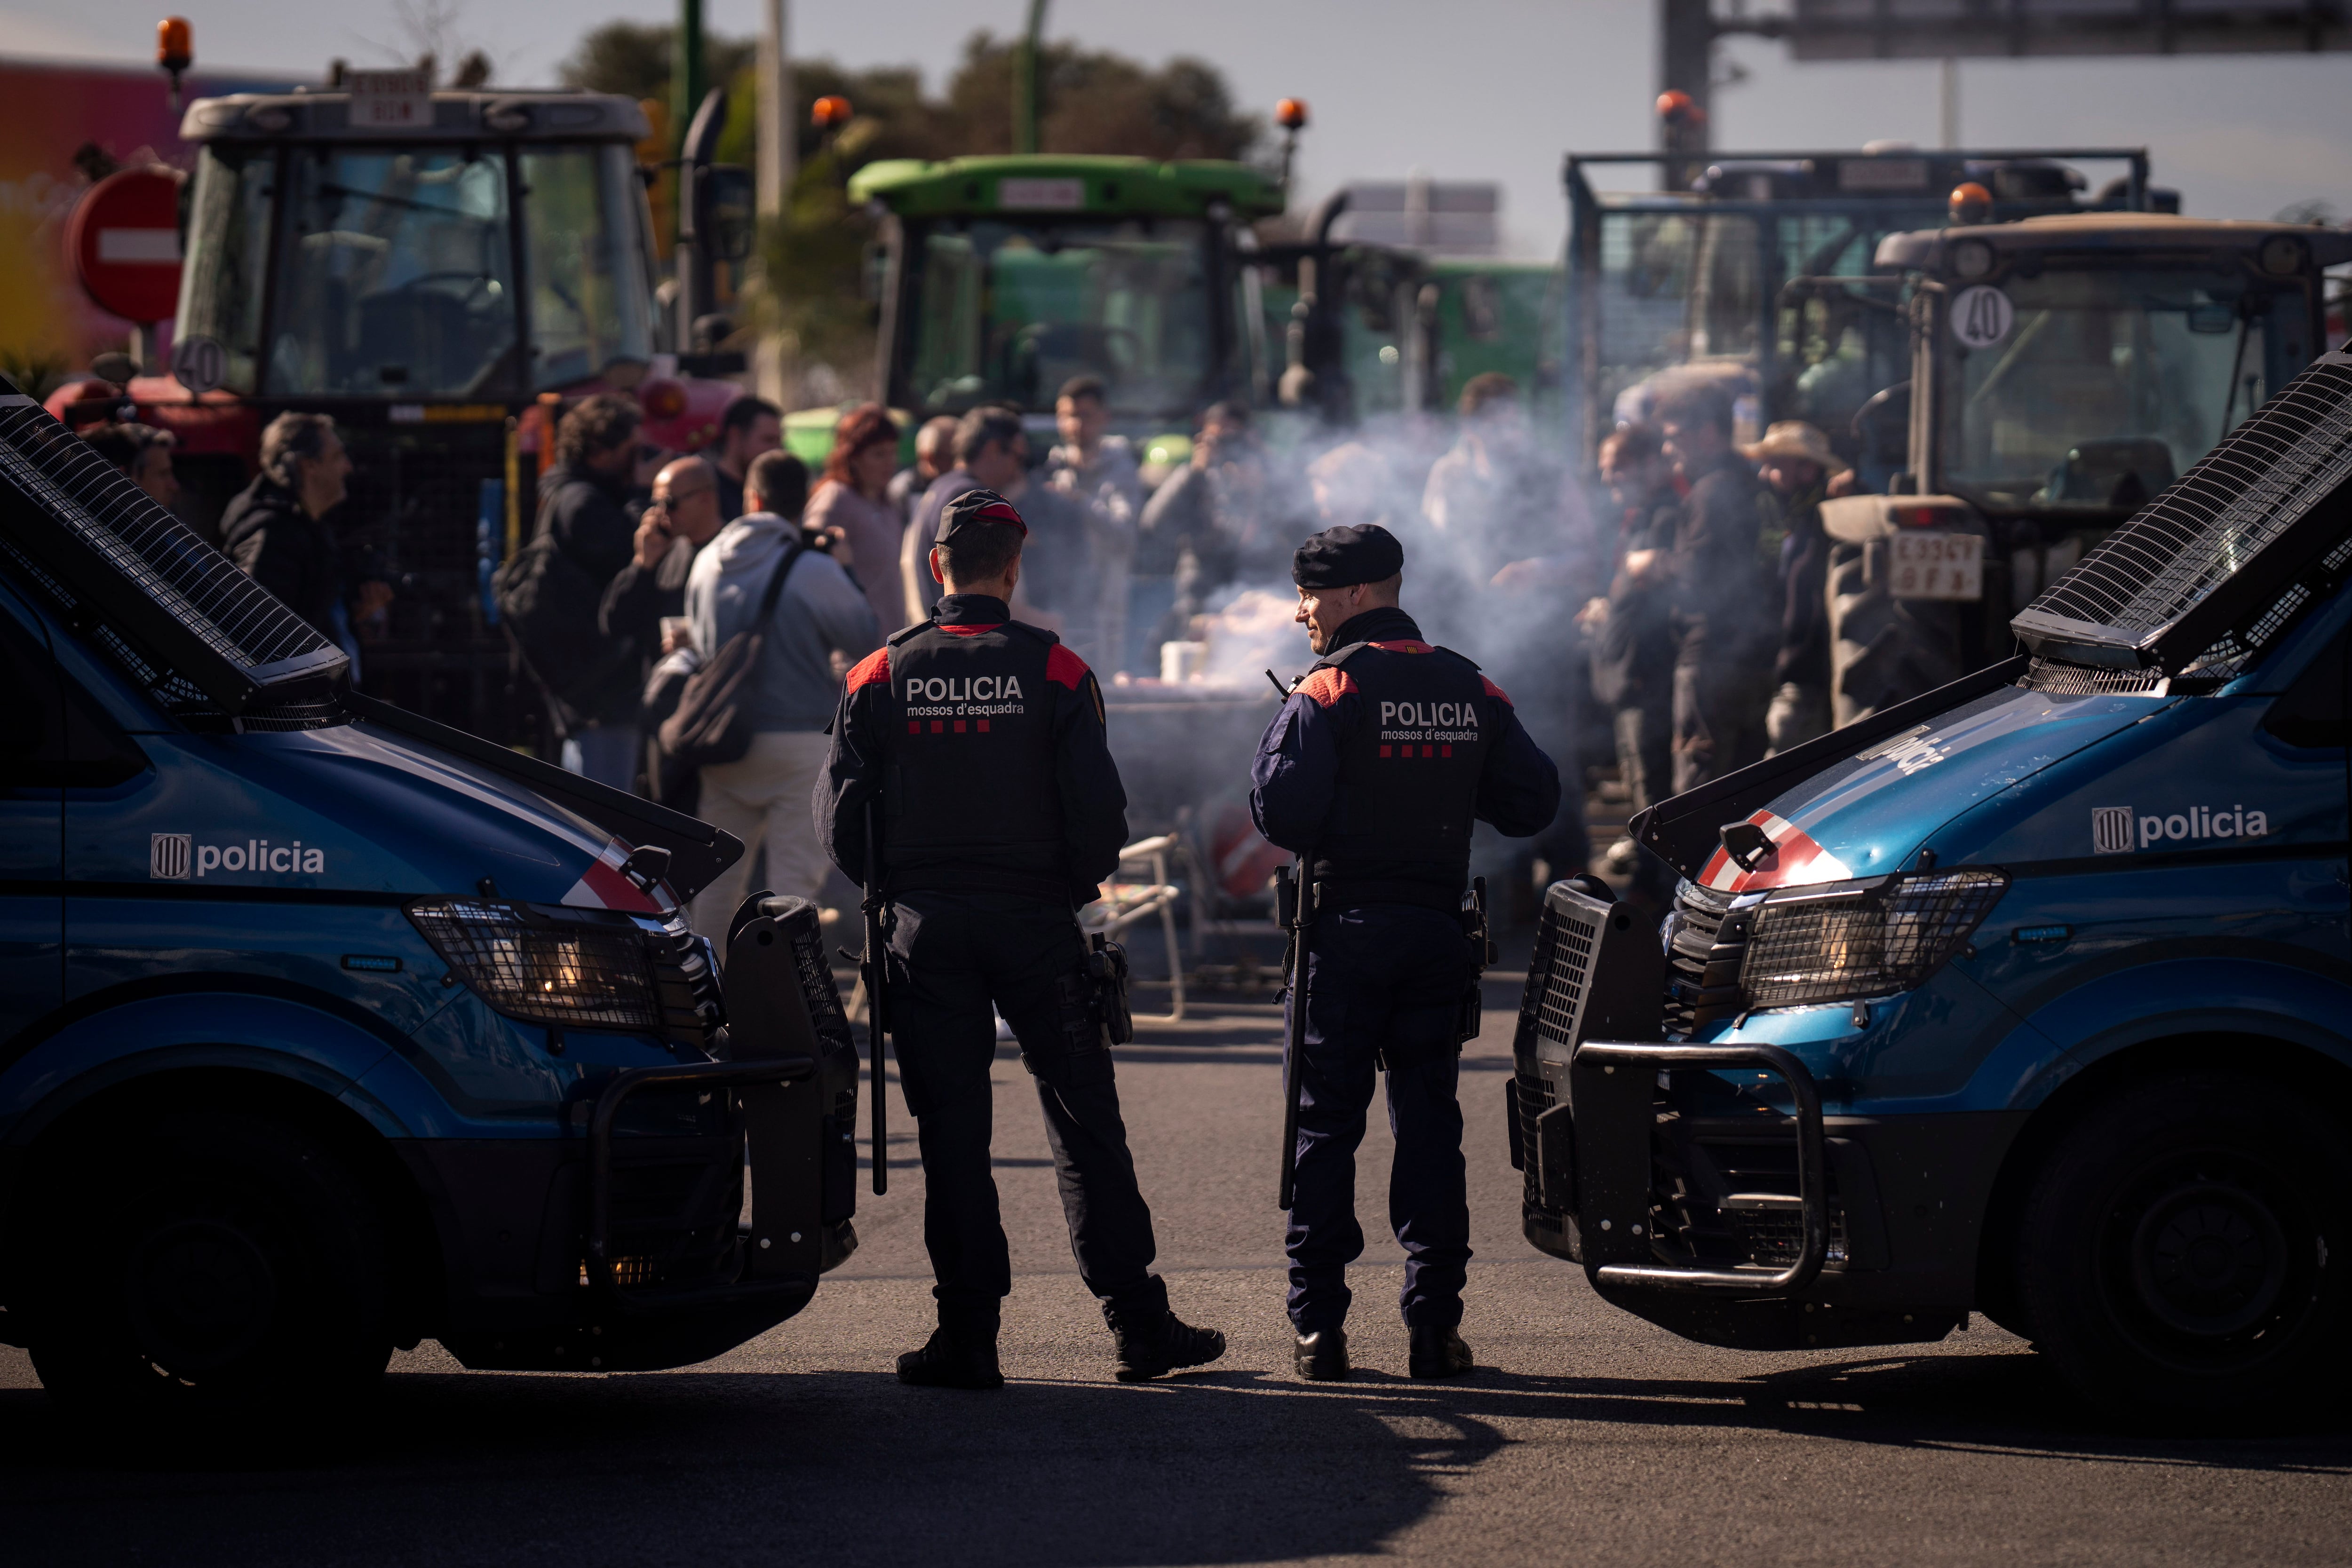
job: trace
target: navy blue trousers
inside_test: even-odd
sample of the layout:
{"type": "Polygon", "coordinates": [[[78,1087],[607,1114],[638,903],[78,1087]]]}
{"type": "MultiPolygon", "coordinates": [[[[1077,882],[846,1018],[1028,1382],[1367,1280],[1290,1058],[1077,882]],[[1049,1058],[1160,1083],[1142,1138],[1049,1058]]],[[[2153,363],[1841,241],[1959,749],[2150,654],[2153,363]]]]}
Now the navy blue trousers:
{"type": "Polygon", "coordinates": [[[1320,913],[1308,931],[1296,1197],[1287,1234],[1289,1316],[1302,1334],[1342,1326],[1352,1298],[1344,1272],[1363,1250],[1363,1233],[1354,1210],[1355,1166],[1378,1066],[1388,1069],[1388,1111],[1396,1147],[1389,1184],[1389,1222],[1407,1258],[1400,1304],[1407,1325],[1457,1326],[1469,1249],[1455,1030],[1468,978],[1469,946],[1457,917],[1438,910],[1385,904],[1320,913]]]}
{"type": "Polygon", "coordinates": [[[908,1105],[917,1118],[925,1183],[924,1230],[941,1318],[992,1321],[1011,1286],[1010,1261],[992,1173],[991,1070],[996,1050],[992,1002],[1013,1029],[1039,1097],[1073,1250],[1087,1290],[1112,1307],[1164,1305],[1163,1286],[1149,1270],[1155,1253],[1151,1215],[1139,1191],[1126,1139],[1108,1045],[1087,1012],[1082,982],[1087,949],[1070,909],[1009,895],[927,892],[900,894],[891,909],[887,957],[893,1046],[908,1105]]]}

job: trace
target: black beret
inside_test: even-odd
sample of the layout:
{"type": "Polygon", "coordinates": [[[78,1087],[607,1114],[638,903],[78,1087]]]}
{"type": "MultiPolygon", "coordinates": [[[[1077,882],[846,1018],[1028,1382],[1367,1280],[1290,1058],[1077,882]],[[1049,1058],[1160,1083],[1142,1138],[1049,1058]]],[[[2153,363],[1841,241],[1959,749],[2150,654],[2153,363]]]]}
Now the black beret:
{"type": "Polygon", "coordinates": [[[1383,581],[1401,573],[1404,559],[1400,542],[1383,527],[1374,525],[1333,527],[1312,536],[1296,550],[1293,565],[1294,582],[1304,589],[1329,589],[1383,581]]]}
{"type": "Polygon", "coordinates": [[[1023,518],[1011,503],[996,492],[984,488],[977,488],[960,494],[945,505],[935,541],[942,543],[961,528],[983,524],[1009,526],[1017,529],[1024,538],[1028,530],[1023,518]]]}

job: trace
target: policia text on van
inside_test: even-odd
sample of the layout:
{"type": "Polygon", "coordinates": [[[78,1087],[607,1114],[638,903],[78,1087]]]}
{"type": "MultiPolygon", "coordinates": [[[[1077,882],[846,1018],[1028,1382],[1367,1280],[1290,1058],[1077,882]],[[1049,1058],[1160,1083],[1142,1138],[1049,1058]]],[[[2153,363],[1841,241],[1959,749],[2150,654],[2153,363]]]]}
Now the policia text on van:
{"type": "Polygon", "coordinates": [[[704,1360],[793,1315],[852,1246],[856,1059],[807,904],[754,899],[734,918],[724,998],[710,944],[686,928],[678,903],[733,861],[741,845],[701,824],[345,691],[344,655],[0,381],[0,652],[21,744],[0,761],[0,1338],[27,1346],[51,1394],[85,1407],[262,1405],[347,1393],[379,1375],[393,1347],[436,1336],[469,1367],[653,1368],[704,1360]],[[753,1221],[739,1225],[748,1143],[753,1221]]]}
{"type": "Polygon", "coordinates": [[[2026,1336],[2093,1396],[2206,1412],[2326,1399],[2352,1364],[2352,1212],[2336,1197],[2352,1158],[2352,885],[2347,885],[2346,669],[2352,622],[2352,356],[2326,354],[2015,618],[2028,653],[1653,809],[1635,831],[1687,877],[1660,938],[1580,884],[1551,890],[1521,1018],[1512,1095],[1527,1235],[1539,1247],[1581,1262],[1604,1297],[1697,1340],[1765,1348],[1939,1339],[1976,1310],[2026,1336]]]}

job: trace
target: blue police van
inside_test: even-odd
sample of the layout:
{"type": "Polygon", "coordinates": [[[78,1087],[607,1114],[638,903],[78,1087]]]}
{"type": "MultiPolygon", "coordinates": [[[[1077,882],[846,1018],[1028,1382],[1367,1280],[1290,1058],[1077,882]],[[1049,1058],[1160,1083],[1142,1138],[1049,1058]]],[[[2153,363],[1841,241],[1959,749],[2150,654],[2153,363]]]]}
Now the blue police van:
{"type": "Polygon", "coordinates": [[[0,736],[0,1339],[27,1347],[48,1391],[83,1411],[254,1410],[364,1392],[398,1348],[432,1336],[471,1368],[650,1369],[704,1360],[793,1315],[854,1243],[856,1059],[810,905],[794,899],[748,900],[727,936],[724,995],[715,946],[688,927],[680,903],[742,852],[739,842],[697,821],[371,700],[349,687],[347,656],[113,471],[15,387],[0,381],[0,665],[12,700],[0,736]]]}
{"type": "Polygon", "coordinates": [[[1685,877],[1661,928],[1588,880],[1549,891],[1517,1038],[1510,1120],[1529,1240],[1581,1265],[1605,1299],[1699,1342],[1771,1350],[1940,1340],[1979,1313],[2032,1341],[2077,1390],[2100,1402],[2197,1415],[2314,1403],[2341,1390],[2352,1358],[2352,1209],[2336,1187],[2352,1170],[2352,883],[2347,878],[2347,671],[2352,624],[2352,357],[2323,356],[2014,618],[2017,657],[1652,809],[1633,832],[1685,877]]]}

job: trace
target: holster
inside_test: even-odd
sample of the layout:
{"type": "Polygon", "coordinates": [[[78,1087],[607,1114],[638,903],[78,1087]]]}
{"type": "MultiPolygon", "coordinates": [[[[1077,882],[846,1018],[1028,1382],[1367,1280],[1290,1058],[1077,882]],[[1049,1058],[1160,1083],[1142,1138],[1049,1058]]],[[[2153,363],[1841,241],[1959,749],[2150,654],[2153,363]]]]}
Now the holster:
{"type": "Polygon", "coordinates": [[[1110,1044],[1131,1043],[1134,1034],[1129,996],[1129,965],[1123,946],[1097,933],[1092,937],[1087,961],[1088,977],[1092,984],[1095,1013],[1110,1044]]]}
{"type": "Polygon", "coordinates": [[[1460,911],[1468,960],[1468,975],[1456,1030],[1458,1045],[1477,1038],[1482,1027],[1484,973],[1496,957],[1487,919],[1485,878],[1474,878],[1468,904],[1460,911]]]}

